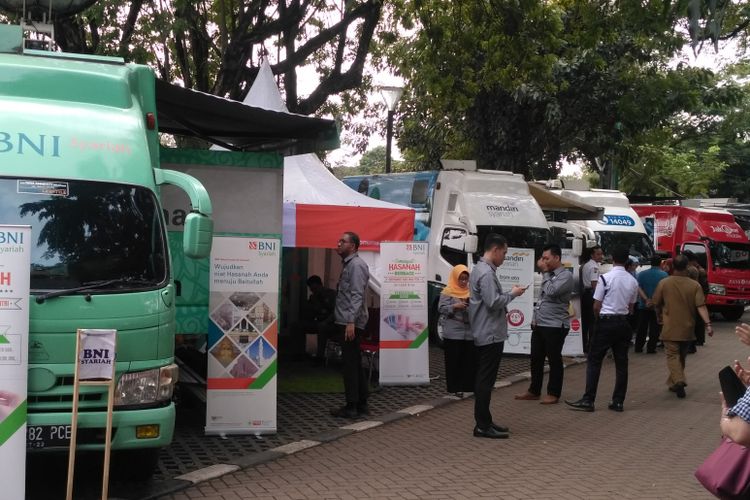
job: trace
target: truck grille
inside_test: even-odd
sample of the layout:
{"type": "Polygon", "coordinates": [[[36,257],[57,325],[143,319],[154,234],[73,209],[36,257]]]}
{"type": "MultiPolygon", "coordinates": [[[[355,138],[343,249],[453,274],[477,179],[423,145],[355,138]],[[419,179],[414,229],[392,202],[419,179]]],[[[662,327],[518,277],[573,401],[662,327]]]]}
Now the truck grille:
{"type": "MultiPolygon", "coordinates": [[[[73,394],[74,376],[66,376],[64,377],[58,377],[56,385],[50,389],[42,393],[29,393],[27,400],[29,413],[39,413],[61,411],[70,411],[73,398],[73,394]]],[[[107,388],[103,386],[83,386],[79,388],[79,412],[106,410],[107,404],[107,388]]]]}
{"type": "Polygon", "coordinates": [[[750,287],[729,287],[728,285],[725,289],[727,296],[730,296],[746,298],[750,298],[750,287]]]}

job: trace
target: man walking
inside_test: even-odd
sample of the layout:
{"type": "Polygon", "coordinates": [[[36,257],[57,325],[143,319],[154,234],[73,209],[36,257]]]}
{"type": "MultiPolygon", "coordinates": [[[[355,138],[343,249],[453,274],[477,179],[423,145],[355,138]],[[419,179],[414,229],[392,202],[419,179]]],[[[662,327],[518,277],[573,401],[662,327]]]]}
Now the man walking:
{"type": "Polygon", "coordinates": [[[574,402],[564,401],[573,409],[593,413],[602,362],[607,352],[611,347],[615,363],[616,379],[612,399],[608,409],[622,413],[627,388],[628,374],[628,353],[632,333],[627,315],[632,312],[638,293],[638,285],[636,279],[626,271],[624,267],[628,260],[628,246],[617,246],[612,253],[614,265],[612,270],[599,278],[594,295],[594,313],[598,317],[587,360],[586,389],[582,398],[574,402]]]}
{"type": "Polygon", "coordinates": [[[497,269],[504,261],[507,250],[507,242],[503,236],[490,232],[484,240],[484,254],[471,272],[469,285],[470,291],[469,317],[474,343],[477,348],[477,370],[475,388],[475,417],[476,425],[473,432],[474,436],[486,438],[509,438],[509,429],[493,423],[490,409],[491,393],[494,387],[507,333],[506,307],[514,298],[523,294],[527,287],[513,286],[510,292],[503,292],[496,273],[497,269]]]}
{"type": "Polygon", "coordinates": [[[670,391],[675,392],[678,398],[682,398],[686,396],[685,360],[690,348],[695,340],[695,311],[704,319],[706,331],[712,337],[713,332],[707,309],[703,292],[699,283],[688,277],[688,258],[684,255],[678,255],[673,260],[674,270],[673,275],[666,278],[659,283],[654,294],[653,302],[657,312],[663,324],[661,338],[664,345],[669,375],[667,382],[670,391]]]}
{"type": "Polygon", "coordinates": [[[365,294],[369,279],[369,270],[367,265],[357,254],[360,241],[358,235],[352,232],[345,232],[338,241],[336,253],[342,258],[343,266],[338,285],[335,305],[334,320],[342,333],[342,356],[344,365],[343,373],[346,403],[343,407],[331,411],[331,415],[342,418],[355,418],[369,413],[367,404],[368,394],[368,380],[361,362],[360,344],[368,319],[368,312],[365,298],[365,294]]]}
{"type": "Polygon", "coordinates": [[[593,295],[599,276],[599,266],[603,259],[603,251],[599,244],[589,249],[589,260],[582,266],[581,273],[582,294],[581,295],[581,320],[583,349],[584,353],[588,353],[591,341],[591,333],[593,329],[594,318],[593,309],[593,295]]]}
{"type": "Polygon", "coordinates": [[[656,349],[659,338],[661,327],[658,323],[652,300],[653,295],[659,282],[669,275],[660,268],[661,258],[655,255],[651,260],[649,269],[642,271],[637,275],[637,279],[639,287],[639,294],[638,307],[640,311],[635,346],[635,353],[642,353],[648,336],[647,353],[656,353],[656,349]]]}
{"type": "Polygon", "coordinates": [[[544,247],[542,256],[537,264],[543,274],[540,297],[535,308],[532,324],[531,349],[530,356],[531,383],[527,392],[514,396],[518,400],[539,400],[543,379],[545,357],[549,360],[550,369],[546,395],[541,399],[540,404],[557,404],[561,395],[564,371],[561,352],[569,329],[569,315],[568,308],[574,283],[572,272],[563,267],[561,260],[561,247],[555,243],[544,247]]]}
{"type": "MultiPolygon", "coordinates": [[[[687,250],[682,253],[688,259],[687,276],[698,282],[705,297],[709,290],[706,270],[701,266],[695,253],[689,250],[687,250]]],[[[697,346],[703,346],[705,342],[705,327],[704,323],[700,317],[696,317],[694,330],[695,336],[695,340],[689,348],[688,353],[697,353],[697,346]]]]}

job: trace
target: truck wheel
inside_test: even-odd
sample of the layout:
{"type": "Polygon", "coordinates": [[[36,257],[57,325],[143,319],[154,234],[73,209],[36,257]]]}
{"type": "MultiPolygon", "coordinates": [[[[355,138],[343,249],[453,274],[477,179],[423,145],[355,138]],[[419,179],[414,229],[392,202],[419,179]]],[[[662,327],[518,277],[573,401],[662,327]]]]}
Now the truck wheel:
{"type": "Polygon", "coordinates": [[[442,329],[438,321],[439,314],[438,313],[438,305],[439,299],[435,299],[428,312],[428,318],[429,340],[431,344],[439,347],[443,347],[442,329]]]}
{"type": "Polygon", "coordinates": [[[743,316],[744,312],[744,306],[736,306],[732,307],[728,307],[722,310],[721,313],[724,318],[729,321],[737,321],[743,316]]]}
{"type": "Polygon", "coordinates": [[[113,452],[113,465],[117,464],[117,468],[112,467],[112,469],[117,471],[118,479],[142,481],[150,479],[153,475],[157,468],[160,450],[159,448],[149,448],[151,449],[131,450],[121,450],[113,452]]]}

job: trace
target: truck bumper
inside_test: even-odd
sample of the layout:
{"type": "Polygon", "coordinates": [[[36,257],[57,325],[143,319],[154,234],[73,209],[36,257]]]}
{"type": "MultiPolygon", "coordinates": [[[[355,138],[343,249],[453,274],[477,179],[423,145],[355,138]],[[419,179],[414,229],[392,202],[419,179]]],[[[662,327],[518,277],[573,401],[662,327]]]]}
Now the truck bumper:
{"type": "Polygon", "coordinates": [[[719,308],[728,306],[731,307],[740,306],[744,306],[750,304],[750,297],[742,297],[718,295],[709,294],[706,299],[706,303],[709,308],[719,308]]]}
{"type": "MultiPolygon", "coordinates": [[[[175,405],[171,402],[168,406],[147,409],[115,411],[113,415],[112,432],[112,450],[156,448],[165,447],[171,443],[173,437],[175,421],[175,405]],[[136,438],[136,427],[150,425],[159,425],[159,432],[156,438],[136,438]]],[[[78,427],[77,450],[101,450],[104,446],[104,431],[106,427],[106,412],[78,412],[78,427]]],[[[66,426],[71,424],[71,413],[29,413],[27,420],[28,437],[32,436],[33,431],[32,427],[47,426],[66,426]]],[[[68,450],[66,446],[56,446],[37,448],[30,446],[29,451],[36,452],[68,450]]]]}

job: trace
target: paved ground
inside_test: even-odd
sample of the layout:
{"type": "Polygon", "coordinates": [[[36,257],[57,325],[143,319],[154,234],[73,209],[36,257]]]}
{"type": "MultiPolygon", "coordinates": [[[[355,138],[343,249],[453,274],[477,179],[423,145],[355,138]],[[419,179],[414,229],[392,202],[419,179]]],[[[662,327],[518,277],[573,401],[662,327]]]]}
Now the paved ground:
{"type": "MultiPolygon", "coordinates": [[[[178,406],[175,438],[172,444],[161,452],[157,472],[151,481],[137,481],[122,479],[121,474],[128,464],[113,462],[110,496],[123,499],[149,498],[183,485],[185,481],[174,481],[176,477],[219,464],[236,462],[245,463],[258,455],[280,447],[335,431],[339,427],[350,422],[332,417],[328,410],[342,405],[342,394],[279,394],[277,408],[279,430],[277,434],[264,436],[240,435],[224,438],[217,436],[205,436],[203,430],[205,423],[205,405],[194,400],[182,399],[178,406]]],[[[445,396],[443,350],[430,346],[430,373],[433,380],[428,386],[384,387],[375,390],[370,400],[372,418],[381,418],[403,408],[445,396]]],[[[30,457],[27,466],[27,498],[32,500],[64,497],[67,465],[67,455],[30,457]],[[42,482],[38,471],[45,471],[42,482]]],[[[100,498],[101,454],[91,454],[77,457],[75,496],[77,500],[100,498]]],[[[497,378],[502,379],[528,370],[528,358],[524,356],[508,357],[501,367],[497,378]]],[[[294,370],[294,363],[282,363],[279,377],[284,377],[284,370],[294,370]]],[[[336,370],[340,368],[335,364],[327,369],[336,370]]]]}
{"type": "MultiPolygon", "coordinates": [[[[605,362],[596,412],[589,414],[570,411],[563,404],[546,408],[534,402],[515,402],[512,395],[526,388],[524,382],[494,391],[493,410],[496,421],[512,427],[511,440],[482,440],[471,436],[473,400],[456,401],[427,412],[353,434],[325,444],[302,443],[311,447],[270,462],[252,466],[196,485],[168,497],[175,500],[262,498],[270,499],[407,498],[600,499],[618,498],[649,499],[711,498],[693,478],[693,471],[718,443],[719,413],[717,371],[737,358],[745,359],[750,351],[735,339],[731,323],[718,323],[716,336],[688,360],[688,397],[681,401],[665,388],[666,371],[663,353],[631,355],[630,384],[624,414],[606,410],[613,384],[613,362],[605,362]]],[[[577,399],[583,391],[585,366],[567,368],[563,398],[577,399]]]]}

